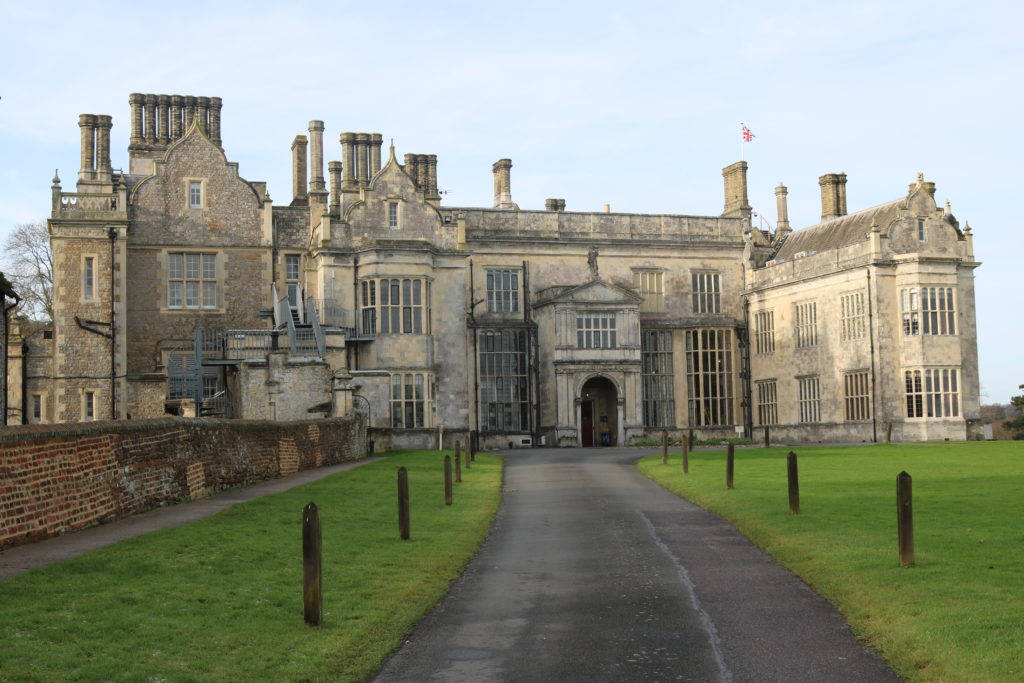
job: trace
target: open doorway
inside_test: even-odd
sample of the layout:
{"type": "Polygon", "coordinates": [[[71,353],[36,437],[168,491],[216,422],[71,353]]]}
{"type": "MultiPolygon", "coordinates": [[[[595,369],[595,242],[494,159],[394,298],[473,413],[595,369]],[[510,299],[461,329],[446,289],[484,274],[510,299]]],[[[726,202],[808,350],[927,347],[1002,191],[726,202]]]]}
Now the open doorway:
{"type": "Polygon", "coordinates": [[[580,408],[579,442],[582,447],[610,446],[617,445],[618,423],[618,410],[617,391],[613,382],[604,377],[594,377],[587,381],[581,389],[580,408]]]}

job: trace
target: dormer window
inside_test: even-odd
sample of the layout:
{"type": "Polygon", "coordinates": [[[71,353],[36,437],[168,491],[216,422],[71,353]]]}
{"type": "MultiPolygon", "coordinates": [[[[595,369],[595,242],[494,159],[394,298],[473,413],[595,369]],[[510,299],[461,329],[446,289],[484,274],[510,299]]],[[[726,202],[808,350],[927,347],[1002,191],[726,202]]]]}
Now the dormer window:
{"type": "Polygon", "coordinates": [[[202,208],[202,181],[189,181],[188,186],[188,202],[189,208],[202,208]]]}
{"type": "Polygon", "coordinates": [[[399,207],[398,202],[388,202],[388,223],[390,229],[395,230],[399,229],[399,207]]]}

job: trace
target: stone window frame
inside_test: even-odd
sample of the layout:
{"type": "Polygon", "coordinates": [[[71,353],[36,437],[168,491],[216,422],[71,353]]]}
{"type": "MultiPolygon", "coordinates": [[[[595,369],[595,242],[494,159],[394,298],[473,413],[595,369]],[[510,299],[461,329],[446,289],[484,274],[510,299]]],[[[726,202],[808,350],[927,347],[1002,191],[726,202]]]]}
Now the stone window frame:
{"type": "Polygon", "coordinates": [[[841,294],[839,298],[840,318],[840,340],[845,342],[863,339],[866,333],[867,308],[865,304],[865,293],[863,289],[841,294]]]}
{"type": "Polygon", "coordinates": [[[759,380],[754,383],[757,391],[757,408],[758,422],[759,426],[778,425],[778,401],[777,378],[767,378],[769,379],[759,380]]]}
{"type": "Polygon", "coordinates": [[[412,276],[395,274],[369,276],[360,280],[359,316],[362,326],[361,333],[370,335],[385,334],[431,334],[431,290],[432,278],[421,275],[412,276]],[[393,303],[396,286],[398,291],[398,303],[393,303]],[[416,303],[418,293],[420,303],[416,303]]]}
{"type": "Polygon", "coordinates": [[[844,417],[845,421],[863,421],[870,420],[872,415],[870,375],[868,369],[859,369],[843,372],[843,381],[844,417]]]}
{"type": "Polygon", "coordinates": [[[957,286],[943,284],[935,285],[921,285],[900,287],[900,302],[901,324],[904,336],[956,336],[957,286]]]}
{"type": "Polygon", "coordinates": [[[96,388],[85,387],[81,389],[80,400],[80,415],[83,422],[95,421],[97,413],[98,401],[100,390],[96,388]]]}
{"type": "MultiPolygon", "coordinates": [[[[165,313],[193,313],[197,312],[212,313],[224,313],[223,303],[224,299],[223,286],[225,279],[225,253],[219,250],[197,249],[165,248],[158,255],[158,273],[161,290],[161,299],[160,312],[165,313]],[[182,304],[178,306],[172,306],[170,300],[172,282],[213,282],[216,300],[214,306],[206,306],[201,304],[197,307],[189,307],[185,305],[185,288],[182,289],[182,304]],[[201,277],[197,280],[186,278],[171,278],[170,260],[172,255],[179,254],[213,255],[215,279],[203,278],[202,259],[200,259],[199,272],[201,277]]],[[[200,301],[203,300],[202,287],[200,285],[200,301]]],[[[183,261],[183,276],[185,266],[183,261]]]]}
{"type": "Polygon", "coordinates": [[[522,266],[484,266],[487,313],[519,313],[521,308],[522,280],[522,266]]]}
{"type": "Polygon", "coordinates": [[[799,422],[803,424],[821,422],[821,384],[819,375],[808,375],[795,377],[798,385],[798,414],[799,422]]]}
{"type": "Polygon", "coordinates": [[[47,423],[48,392],[43,391],[41,392],[31,392],[29,396],[29,412],[27,419],[27,424],[43,424],[47,423]],[[38,413],[36,402],[38,398],[38,413]]]}
{"type": "Polygon", "coordinates": [[[755,353],[758,355],[772,355],[775,351],[775,340],[774,309],[767,309],[754,312],[755,330],[755,353]]]}
{"type": "Polygon", "coordinates": [[[687,412],[690,426],[695,427],[735,425],[734,348],[734,331],[730,328],[719,328],[709,327],[684,330],[684,339],[687,386],[687,412]]]}
{"type": "Polygon", "coordinates": [[[906,404],[906,418],[911,419],[940,419],[959,418],[961,411],[961,395],[962,378],[958,375],[960,367],[944,367],[904,368],[904,392],[906,404]]]}
{"type": "Polygon", "coordinates": [[[80,255],[81,289],[80,302],[85,303],[95,302],[98,300],[97,293],[97,265],[99,261],[98,254],[92,253],[86,253],[80,255]]]}
{"type": "Polygon", "coordinates": [[[185,205],[188,210],[202,210],[208,208],[208,179],[203,177],[189,177],[183,179],[185,192],[185,205]],[[193,204],[192,197],[193,184],[198,184],[199,188],[199,200],[198,204],[193,204]]]}
{"type": "Polygon", "coordinates": [[[692,310],[693,314],[720,314],[722,310],[721,304],[722,286],[722,272],[715,270],[696,270],[691,272],[691,288],[692,310]]]}
{"type": "Polygon", "coordinates": [[[809,348],[817,346],[819,342],[817,307],[817,300],[794,302],[794,335],[796,348],[809,348]]]}
{"type": "Polygon", "coordinates": [[[478,331],[479,395],[479,408],[482,428],[489,431],[512,432],[530,431],[530,396],[528,358],[529,334],[524,328],[508,329],[482,329],[478,331]]]}
{"type": "Polygon", "coordinates": [[[575,311],[576,325],[576,349],[618,349],[617,330],[617,310],[602,310],[579,309],[575,311]]]}
{"type": "Polygon", "coordinates": [[[674,334],[672,330],[647,329],[641,331],[642,422],[645,427],[674,427],[676,419],[674,392],[674,334]]]}
{"type": "Polygon", "coordinates": [[[926,219],[922,217],[917,217],[917,228],[918,242],[922,243],[926,242],[926,219]]]}
{"type": "Polygon", "coordinates": [[[431,399],[432,383],[432,373],[419,369],[393,370],[389,376],[388,388],[390,423],[392,429],[417,429],[432,428],[432,403],[431,399]]]}
{"type": "Polygon", "coordinates": [[[385,202],[386,206],[388,228],[391,230],[400,230],[402,223],[401,199],[397,198],[386,198],[385,202]]]}
{"type": "Polygon", "coordinates": [[[640,308],[640,313],[665,313],[665,275],[668,269],[662,268],[638,268],[632,268],[633,278],[633,286],[643,298],[640,308]]]}

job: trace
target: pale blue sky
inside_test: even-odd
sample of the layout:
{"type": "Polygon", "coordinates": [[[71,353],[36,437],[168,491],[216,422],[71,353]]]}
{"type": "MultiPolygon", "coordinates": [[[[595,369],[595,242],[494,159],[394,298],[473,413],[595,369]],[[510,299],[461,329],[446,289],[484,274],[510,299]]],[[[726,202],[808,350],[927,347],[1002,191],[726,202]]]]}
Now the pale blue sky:
{"type": "Polygon", "coordinates": [[[1024,341],[1018,227],[1004,215],[1021,193],[1019,120],[1024,53],[1019,33],[1024,15],[1020,2],[732,2],[713,7],[703,2],[390,2],[386,3],[180,2],[169,4],[24,3],[1,0],[0,5],[0,239],[11,226],[47,217],[53,171],[59,168],[65,189],[73,189],[79,158],[78,114],[111,114],[113,167],[126,167],[130,92],[221,96],[224,150],[247,180],[265,180],[276,203],[290,200],[290,141],[313,119],[325,120],[326,161],[340,157],[337,136],[342,131],[378,132],[394,140],[399,156],[407,152],[438,154],[438,182],[448,205],[489,206],[492,200],[491,162],[511,157],[513,198],[522,208],[541,209],[546,197],[564,197],[569,210],[598,210],[715,215],[722,211],[721,168],[740,158],[740,121],[758,136],[747,148],[751,204],[775,225],[774,187],[781,181],[790,188],[790,219],[797,228],[820,219],[819,175],[846,171],[850,212],[902,197],[918,171],[937,184],[937,200],[951,201],[954,214],[975,233],[979,346],[983,402],[1006,402],[1024,380],[1024,362],[1015,348],[1024,341]]]}

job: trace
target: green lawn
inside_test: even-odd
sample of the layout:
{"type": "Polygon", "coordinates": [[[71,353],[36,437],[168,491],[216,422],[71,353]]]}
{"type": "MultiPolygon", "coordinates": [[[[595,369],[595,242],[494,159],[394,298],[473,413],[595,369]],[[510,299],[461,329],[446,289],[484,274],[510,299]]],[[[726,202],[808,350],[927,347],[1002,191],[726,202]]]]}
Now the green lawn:
{"type": "Polygon", "coordinates": [[[233,507],[205,520],[136,538],[0,583],[0,680],[151,680],[361,680],[374,671],[430,607],[437,603],[485,537],[500,500],[502,465],[497,457],[480,454],[470,470],[463,469],[463,483],[455,485],[454,506],[444,506],[443,454],[434,450],[403,453],[278,494],[233,507]],[[302,598],[301,511],[312,500],[320,507],[323,544],[324,627],[313,629],[304,626],[302,598]],[[400,541],[397,527],[396,472],[399,465],[409,470],[411,509],[411,539],[400,541]]]}
{"type": "Polygon", "coordinates": [[[1024,680],[1024,442],[956,443],[797,448],[802,509],[799,515],[788,514],[786,448],[736,449],[734,490],[725,488],[725,451],[691,453],[689,475],[682,475],[679,449],[673,451],[668,465],[662,465],[660,453],[640,460],[639,470],[673,491],[722,516],[835,604],[846,616],[856,633],[878,650],[902,676],[913,680],[944,681],[1024,680]],[[916,567],[900,568],[896,528],[896,477],[903,469],[913,477],[916,567]]]}

